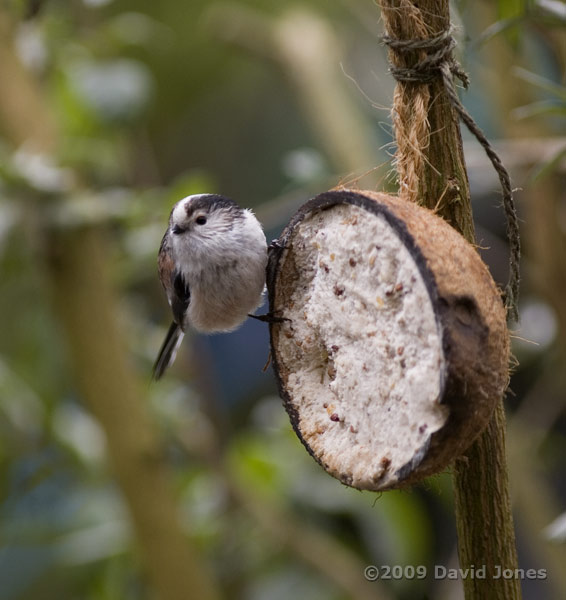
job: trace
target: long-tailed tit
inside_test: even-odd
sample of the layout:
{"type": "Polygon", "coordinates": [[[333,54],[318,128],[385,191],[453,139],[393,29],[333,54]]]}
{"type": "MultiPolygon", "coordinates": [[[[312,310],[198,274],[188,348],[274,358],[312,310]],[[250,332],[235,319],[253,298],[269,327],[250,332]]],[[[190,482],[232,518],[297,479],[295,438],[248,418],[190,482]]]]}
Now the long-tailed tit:
{"type": "Polygon", "coordinates": [[[158,259],[159,276],[173,313],[173,320],[153,368],[153,379],[159,379],[173,362],[185,332],[189,326],[196,331],[209,333],[230,331],[236,328],[261,304],[265,281],[265,273],[267,261],[267,247],[265,235],[259,222],[249,209],[243,209],[230,199],[217,194],[199,194],[186,197],[175,204],[171,212],[168,228],[161,243],[158,259]]]}

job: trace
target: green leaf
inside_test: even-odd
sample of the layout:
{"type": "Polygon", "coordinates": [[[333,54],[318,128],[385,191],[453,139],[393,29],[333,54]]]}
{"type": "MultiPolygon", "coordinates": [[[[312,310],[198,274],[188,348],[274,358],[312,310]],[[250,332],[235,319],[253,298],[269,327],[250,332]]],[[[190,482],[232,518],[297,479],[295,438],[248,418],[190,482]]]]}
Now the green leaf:
{"type": "Polygon", "coordinates": [[[515,76],[532,85],[556,97],[565,102],[566,102],[566,86],[558,84],[542,76],[527,70],[520,67],[516,67],[512,70],[515,76]]]}
{"type": "Polygon", "coordinates": [[[476,45],[480,46],[490,40],[495,36],[504,33],[509,43],[515,48],[520,42],[520,27],[528,19],[529,23],[533,18],[532,12],[533,0],[499,0],[497,7],[498,20],[487,28],[483,32],[476,41],[476,45]]]}
{"type": "Polygon", "coordinates": [[[476,46],[480,46],[486,43],[498,35],[502,33],[506,34],[510,38],[517,38],[515,41],[518,41],[518,27],[523,23],[523,16],[518,16],[500,20],[487,27],[480,36],[476,39],[475,44],[476,46]]]}
{"type": "MultiPolygon", "coordinates": [[[[566,23],[566,5],[563,0],[562,1],[558,0],[536,0],[535,3],[538,10],[543,18],[545,17],[556,24],[562,24],[566,23]]],[[[535,18],[539,15],[534,14],[535,18]]]]}
{"type": "Polygon", "coordinates": [[[556,154],[547,161],[540,165],[530,174],[529,179],[530,184],[536,182],[534,181],[539,181],[552,173],[562,160],[566,159],[566,145],[565,147],[557,151],[556,154]]]}
{"type": "Polygon", "coordinates": [[[518,120],[535,117],[544,116],[557,116],[566,118],[566,103],[558,102],[554,100],[544,100],[542,101],[536,102],[514,109],[512,112],[513,117],[518,120]]]}
{"type": "Polygon", "coordinates": [[[515,18],[521,16],[525,13],[527,6],[527,2],[524,0],[499,0],[498,5],[498,14],[499,18],[503,20],[515,18]]]}

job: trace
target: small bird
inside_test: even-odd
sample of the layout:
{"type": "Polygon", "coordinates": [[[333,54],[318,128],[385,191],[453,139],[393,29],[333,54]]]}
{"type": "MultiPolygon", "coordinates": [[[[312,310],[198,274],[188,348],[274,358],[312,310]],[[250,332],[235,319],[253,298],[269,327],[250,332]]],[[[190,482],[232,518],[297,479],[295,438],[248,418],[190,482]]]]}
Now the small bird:
{"type": "Polygon", "coordinates": [[[159,353],[153,369],[153,378],[158,381],[173,362],[185,332],[189,326],[196,331],[207,333],[231,331],[238,327],[261,303],[265,287],[267,256],[267,244],[263,229],[251,210],[242,208],[231,199],[217,194],[196,194],[184,198],[175,204],[170,215],[168,227],[161,243],[158,258],[159,276],[173,314],[173,320],[159,353]]]}

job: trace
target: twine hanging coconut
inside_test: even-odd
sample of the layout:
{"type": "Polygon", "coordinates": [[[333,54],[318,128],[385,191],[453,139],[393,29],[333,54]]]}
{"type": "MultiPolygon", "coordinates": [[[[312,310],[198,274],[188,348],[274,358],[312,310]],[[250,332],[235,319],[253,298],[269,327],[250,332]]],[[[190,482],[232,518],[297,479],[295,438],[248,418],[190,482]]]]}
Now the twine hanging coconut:
{"type": "Polygon", "coordinates": [[[311,455],[332,475],[344,483],[360,489],[381,490],[403,486],[444,469],[470,445],[488,421],[507,384],[509,347],[505,311],[499,291],[474,247],[441,218],[411,202],[383,193],[344,190],[325,192],[303,205],[283,232],[271,254],[268,269],[270,312],[284,319],[270,324],[272,359],[281,394],[294,429],[311,455]]]}
{"type": "MultiPolygon", "coordinates": [[[[508,383],[509,341],[506,319],[517,320],[520,244],[518,225],[509,175],[490,143],[459,100],[454,78],[467,86],[468,78],[452,55],[455,42],[447,15],[427,21],[415,2],[385,3],[381,5],[393,74],[397,81],[392,111],[397,149],[394,157],[399,179],[399,197],[376,192],[340,190],[322,193],[300,208],[271,250],[267,273],[271,315],[281,318],[270,323],[272,357],[281,395],[296,433],[312,456],[331,474],[344,483],[360,489],[383,490],[410,484],[444,469],[470,446],[487,424],[508,383]],[[459,130],[446,137],[459,117],[484,149],[499,177],[510,251],[509,278],[503,305],[501,294],[475,248],[446,221],[418,203],[433,207],[470,207],[459,130]]],[[[473,240],[473,225],[464,233],[473,240]]]]}

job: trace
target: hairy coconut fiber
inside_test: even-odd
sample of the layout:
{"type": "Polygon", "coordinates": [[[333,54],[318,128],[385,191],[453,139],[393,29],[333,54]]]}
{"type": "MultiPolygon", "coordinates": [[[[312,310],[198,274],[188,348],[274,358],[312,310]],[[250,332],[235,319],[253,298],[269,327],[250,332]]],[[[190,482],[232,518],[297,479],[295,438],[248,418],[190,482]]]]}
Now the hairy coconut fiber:
{"type": "Polygon", "coordinates": [[[284,319],[270,324],[272,355],[280,392],[295,431],[311,455],[332,475],[346,484],[360,489],[381,490],[403,486],[444,469],[471,444],[487,423],[508,382],[508,331],[500,293],[475,249],[442,219],[413,203],[386,194],[343,190],[323,193],[300,207],[272,250],[268,268],[268,286],[271,313],[284,319]]]}

